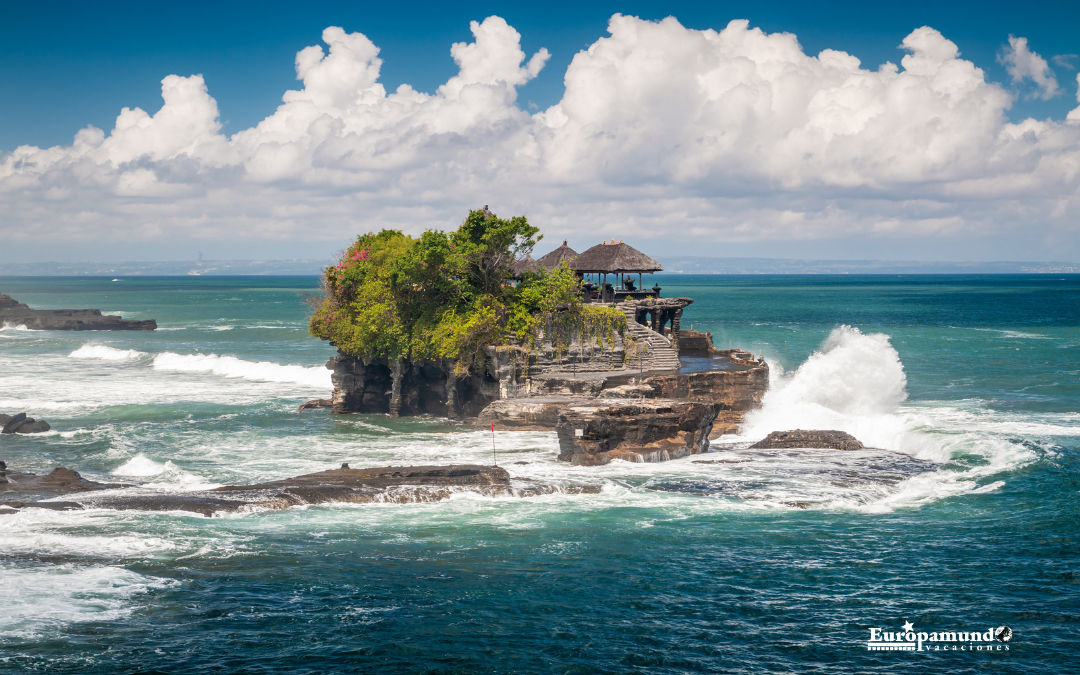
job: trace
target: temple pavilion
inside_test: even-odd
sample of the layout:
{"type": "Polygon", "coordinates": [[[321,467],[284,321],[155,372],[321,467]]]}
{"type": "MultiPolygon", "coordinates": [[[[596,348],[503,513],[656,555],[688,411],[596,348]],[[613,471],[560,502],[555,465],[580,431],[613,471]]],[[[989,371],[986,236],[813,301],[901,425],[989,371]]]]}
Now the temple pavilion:
{"type": "Polygon", "coordinates": [[[619,302],[626,298],[641,299],[659,296],[660,287],[656,286],[652,289],[644,288],[642,274],[662,271],[662,264],[622,241],[603,242],[579,254],[569,247],[565,239],[561,246],[535,261],[530,258],[516,263],[515,271],[530,269],[540,266],[548,270],[556,268],[565,261],[585,281],[584,285],[588,292],[587,300],[597,300],[603,302],[619,302]],[[632,275],[637,275],[636,284],[632,275]]]}

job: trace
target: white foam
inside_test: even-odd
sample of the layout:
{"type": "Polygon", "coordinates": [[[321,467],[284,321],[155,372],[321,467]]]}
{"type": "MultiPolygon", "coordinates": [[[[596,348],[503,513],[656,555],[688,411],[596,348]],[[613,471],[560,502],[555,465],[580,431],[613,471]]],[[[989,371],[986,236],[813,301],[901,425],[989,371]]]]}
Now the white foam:
{"type": "Polygon", "coordinates": [[[196,474],[183,470],[171,461],[159,462],[147,457],[143,453],[139,453],[111,471],[112,475],[134,478],[147,477],[153,477],[157,479],[147,483],[142,487],[172,490],[204,490],[220,487],[220,483],[213,483],[196,474]]]}
{"type": "Polygon", "coordinates": [[[18,331],[27,331],[29,330],[27,326],[20,324],[12,324],[5,321],[0,327],[0,331],[5,331],[9,330],[18,331]]]}
{"type": "Polygon", "coordinates": [[[163,462],[157,462],[139,453],[112,471],[113,475],[136,477],[156,476],[168,470],[176,468],[171,461],[163,462]]]}
{"type": "Polygon", "coordinates": [[[914,506],[945,497],[988,490],[981,481],[1035,460],[1037,454],[1014,438],[1016,433],[1069,434],[1080,432],[1080,425],[1071,425],[1069,416],[1040,421],[1012,419],[1007,415],[989,412],[974,402],[966,412],[961,406],[933,404],[906,405],[906,377],[898,354],[885,334],[867,334],[843,325],[833,331],[823,345],[790,375],[773,368],[769,392],[765,395],[761,408],[748,414],[737,440],[756,441],[773,431],[796,429],[833,429],[849,432],[868,446],[904,453],[921,459],[952,465],[905,480],[881,497],[865,505],[846,504],[869,510],[887,510],[900,506],[914,506]]]}
{"type": "Polygon", "coordinates": [[[128,615],[133,609],[131,601],[134,596],[148,592],[152,588],[163,587],[171,583],[142,575],[121,567],[111,566],[84,566],[65,564],[46,567],[18,567],[6,565],[0,566],[0,584],[5,590],[4,611],[0,613],[0,634],[25,638],[39,636],[67,624],[88,621],[113,621],[128,615]]]}
{"type": "Polygon", "coordinates": [[[153,366],[155,370],[211,373],[219,376],[269,382],[287,382],[320,389],[329,389],[333,387],[330,375],[331,371],[323,366],[308,367],[297,365],[283,365],[270,362],[253,362],[226,355],[225,356],[197,354],[184,355],[165,352],[154,357],[153,366]]]}
{"type": "Polygon", "coordinates": [[[102,345],[92,344],[88,343],[69,354],[69,358],[92,359],[96,359],[112,361],[116,361],[135,360],[145,355],[146,353],[131,349],[124,350],[102,345]]]}

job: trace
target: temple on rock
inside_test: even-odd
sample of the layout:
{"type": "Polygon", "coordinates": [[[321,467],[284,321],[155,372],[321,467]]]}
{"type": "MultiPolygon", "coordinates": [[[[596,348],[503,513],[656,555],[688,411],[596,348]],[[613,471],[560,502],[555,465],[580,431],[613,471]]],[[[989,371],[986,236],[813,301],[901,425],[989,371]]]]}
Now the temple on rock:
{"type": "Polygon", "coordinates": [[[644,275],[662,271],[662,264],[623,241],[608,240],[577,254],[566,242],[538,259],[531,256],[537,230],[522,217],[502,220],[486,209],[472,211],[458,230],[449,233],[430,231],[416,239],[392,230],[362,235],[326,275],[327,299],[311,318],[310,332],[337,345],[340,353],[326,365],[334,372],[333,413],[384,412],[393,416],[428,414],[521,428],[558,429],[563,459],[582,464],[600,464],[618,458],[652,462],[705,451],[711,434],[734,431],[744,412],[759,404],[768,384],[768,365],[740,349],[716,350],[709,334],[684,330],[681,325],[684,310],[694,302],[690,297],[663,298],[658,283],[647,289],[644,275]],[[682,357],[694,357],[692,367],[682,357]]]}

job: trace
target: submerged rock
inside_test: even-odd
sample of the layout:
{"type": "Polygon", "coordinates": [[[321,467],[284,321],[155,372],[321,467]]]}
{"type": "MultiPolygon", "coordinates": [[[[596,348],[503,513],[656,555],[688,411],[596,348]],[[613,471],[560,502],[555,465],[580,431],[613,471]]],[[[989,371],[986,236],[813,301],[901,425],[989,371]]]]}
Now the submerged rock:
{"type": "Polygon", "coordinates": [[[156,320],[126,320],[116,315],[102,315],[99,309],[90,309],[36,310],[29,308],[26,304],[18,302],[9,296],[0,293],[0,323],[23,326],[31,330],[128,330],[151,331],[157,328],[156,320]]]}
{"type": "Polygon", "coordinates": [[[798,430],[776,431],[771,433],[764,439],[749,447],[755,449],[817,448],[827,448],[843,450],[859,450],[865,447],[862,443],[846,432],[834,430],[798,430]]]}

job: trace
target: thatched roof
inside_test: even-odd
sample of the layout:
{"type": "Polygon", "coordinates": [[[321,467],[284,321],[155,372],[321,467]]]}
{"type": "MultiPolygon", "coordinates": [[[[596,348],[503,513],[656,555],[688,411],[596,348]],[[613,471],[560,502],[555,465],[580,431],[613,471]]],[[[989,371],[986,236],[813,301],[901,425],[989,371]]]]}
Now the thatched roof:
{"type": "Polygon", "coordinates": [[[540,269],[540,263],[527,254],[526,259],[515,261],[511,263],[510,268],[513,278],[519,279],[528,271],[538,272],[540,269]]]}
{"type": "Polygon", "coordinates": [[[660,263],[621,241],[616,243],[613,239],[611,243],[602,243],[591,248],[578,256],[570,265],[578,272],[585,273],[636,273],[662,271],[662,267],[660,263]]]}
{"type": "Polygon", "coordinates": [[[563,260],[572,261],[578,256],[577,252],[568,246],[565,239],[562,245],[553,251],[539,258],[538,263],[548,270],[552,270],[560,266],[563,260]]]}

